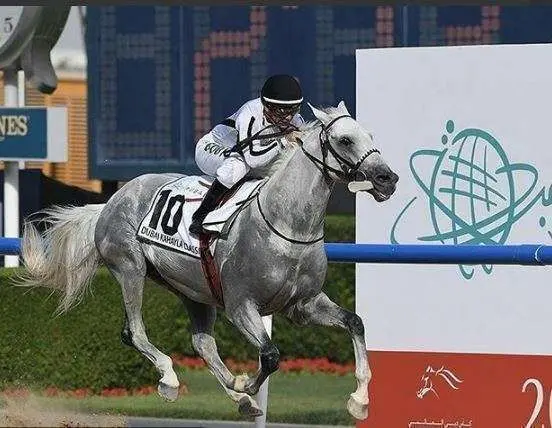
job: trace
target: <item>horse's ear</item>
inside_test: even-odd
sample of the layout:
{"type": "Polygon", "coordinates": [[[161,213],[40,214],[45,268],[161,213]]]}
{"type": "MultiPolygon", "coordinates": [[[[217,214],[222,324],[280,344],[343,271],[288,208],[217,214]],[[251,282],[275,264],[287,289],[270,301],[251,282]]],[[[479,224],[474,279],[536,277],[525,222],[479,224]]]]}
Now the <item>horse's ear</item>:
{"type": "Polygon", "coordinates": [[[319,120],[324,124],[330,123],[331,119],[330,115],[319,109],[318,109],[307,102],[308,105],[311,109],[315,117],[319,120]]]}
{"type": "Polygon", "coordinates": [[[339,102],[338,107],[338,108],[342,113],[350,116],[350,114],[347,109],[344,101],[343,100],[339,102]]]}

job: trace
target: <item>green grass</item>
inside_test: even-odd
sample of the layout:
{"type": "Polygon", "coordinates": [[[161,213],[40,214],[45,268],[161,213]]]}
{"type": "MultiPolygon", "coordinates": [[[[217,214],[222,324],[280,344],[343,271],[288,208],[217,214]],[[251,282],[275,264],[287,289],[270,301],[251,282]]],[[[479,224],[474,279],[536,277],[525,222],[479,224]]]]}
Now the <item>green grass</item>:
{"type": "MultiPolygon", "coordinates": [[[[179,379],[188,386],[189,394],[181,395],[175,403],[164,402],[158,395],[123,397],[109,397],[93,396],[82,399],[66,398],[39,398],[48,407],[61,407],[81,412],[109,413],[130,416],[168,417],[189,419],[226,420],[243,420],[237,411],[237,406],[225,393],[214,377],[206,370],[182,370],[178,369],[179,379]]],[[[269,386],[268,422],[337,425],[354,425],[354,421],[347,412],[346,403],[350,393],[355,389],[356,383],[352,374],[340,376],[326,374],[290,373],[277,373],[270,377],[269,386]]]]}

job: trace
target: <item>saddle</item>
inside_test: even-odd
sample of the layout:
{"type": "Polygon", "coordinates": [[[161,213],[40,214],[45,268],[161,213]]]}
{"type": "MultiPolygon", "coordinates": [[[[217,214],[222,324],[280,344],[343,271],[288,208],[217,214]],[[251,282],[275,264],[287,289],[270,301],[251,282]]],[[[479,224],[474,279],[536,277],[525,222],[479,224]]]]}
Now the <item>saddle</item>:
{"type": "Polygon", "coordinates": [[[137,240],[172,251],[200,259],[205,276],[219,305],[224,306],[219,274],[213,256],[216,245],[219,239],[224,239],[231,228],[239,212],[253,200],[266,180],[249,180],[240,182],[226,193],[216,208],[207,215],[203,223],[203,228],[212,233],[202,233],[197,237],[189,233],[188,229],[193,214],[201,202],[213,179],[208,176],[186,176],[177,178],[159,187],[152,200],[148,211],[140,223],[137,233],[137,240]]]}

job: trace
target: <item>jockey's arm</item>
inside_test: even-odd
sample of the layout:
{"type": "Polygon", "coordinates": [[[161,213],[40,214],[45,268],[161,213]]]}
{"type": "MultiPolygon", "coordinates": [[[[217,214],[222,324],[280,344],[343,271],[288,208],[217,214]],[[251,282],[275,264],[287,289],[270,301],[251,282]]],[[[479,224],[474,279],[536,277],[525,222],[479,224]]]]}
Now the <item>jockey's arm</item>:
{"type": "Polygon", "coordinates": [[[257,168],[265,166],[273,160],[280,152],[280,143],[276,140],[262,140],[260,141],[254,141],[250,146],[245,148],[243,151],[245,162],[252,168],[257,168]]]}
{"type": "MultiPolygon", "coordinates": [[[[253,168],[263,167],[272,161],[279,153],[280,149],[278,140],[259,139],[261,140],[255,140],[247,147],[243,149],[243,154],[246,164],[253,168]]],[[[236,119],[236,128],[238,132],[239,141],[243,141],[247,137],[256,133],[262,129],[262,124],[258,119],[251,123],[251,118],[254,116],[249,112],[244,112],[244,114],[240,114],[236,119]]],[[[267,131],[271,133],[275,131],[267,131]]]]}

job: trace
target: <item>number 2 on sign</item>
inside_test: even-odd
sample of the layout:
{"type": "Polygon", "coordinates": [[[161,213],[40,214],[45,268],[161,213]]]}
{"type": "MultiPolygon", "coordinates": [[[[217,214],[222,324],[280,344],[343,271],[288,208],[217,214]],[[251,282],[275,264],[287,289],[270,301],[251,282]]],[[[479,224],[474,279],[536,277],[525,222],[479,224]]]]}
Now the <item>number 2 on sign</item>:
{"type": "MultiPolygon", "coordinates": [[[[535,405],[527,423],[523,428],[537,428],[534,424],[538,417],[542,408],[544,400],[544,391],[542,383],[538,379],[530,378],[531,379],[526,379],[522,387],[522,392],[526,392],[529,385],[533,385],[535,387],[536,395],[535,405]]],[[[549,405],[548,414],[550,426],[552,426],[552,390],[549,396],[549,405]]],[[[547,428],[545,424],[541,424],[541,428],[547,428]]]]}

